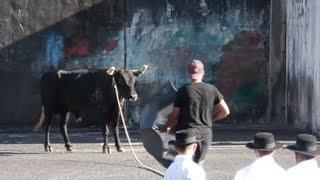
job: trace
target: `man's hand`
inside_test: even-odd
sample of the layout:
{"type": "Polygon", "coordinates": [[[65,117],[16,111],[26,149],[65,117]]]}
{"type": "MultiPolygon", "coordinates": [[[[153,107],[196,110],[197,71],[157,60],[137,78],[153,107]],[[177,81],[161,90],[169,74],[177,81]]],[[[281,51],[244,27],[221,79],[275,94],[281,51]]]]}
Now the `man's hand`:
{"type": "Polygon", "coordinates": [[[153,127],[153,129],[158,130],[158,131],[164,133],[162,132],[169,133],[170,131],[172,126],[173,128],[177,122],[180,115],[180,113],[181,109],[178,107],[174,107],[173,110],[169,116],[168,121],[164,124],[160,124],[153,127]]]}
{"type": "Polygon", "coordinates": [[[218,112],[212,119],[213,121],[217,121],[222,119],[229,115],[230,113],[229,107],[228,106],[224,100],[223,99],[214,107],[217,108],[218,112]]]}

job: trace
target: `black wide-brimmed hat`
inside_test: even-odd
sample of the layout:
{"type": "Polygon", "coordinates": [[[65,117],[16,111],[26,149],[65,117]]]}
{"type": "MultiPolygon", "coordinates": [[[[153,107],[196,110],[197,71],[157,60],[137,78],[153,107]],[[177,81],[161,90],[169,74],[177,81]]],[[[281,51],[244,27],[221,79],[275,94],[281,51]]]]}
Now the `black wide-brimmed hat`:
{"type": "Polygon", "coordinates": [[[174,143],[176,145],[183,145],[195,143],[201,142],[201,139],[198,139],[194,131],[190,130],[179,130],[181,131],[177,131],[175,137],[176,139],[174,143]]]}
{"type": "Polygon", "coordinates": [[[276,149],[278,149],[282,147],[282,144],[279,143],[274,140],[274,137],[272,133],[264,132],[257,132],[254,137],[254,141],[246,144],[246,148],[247,147],[251,149],[254,149],[264,151],[272,151],[276,149]]]}
{"type": "Polygon", "coordinates": [[[310,134],[298,134],[296,140],[296,144],[290,145],[289,144],[286,148],[293,151],[298,152],[298,153],[310,156],[315,156],[320,155],[320,147],[318,146],[317,145],[317,141],[316,137],[310,134]]]}

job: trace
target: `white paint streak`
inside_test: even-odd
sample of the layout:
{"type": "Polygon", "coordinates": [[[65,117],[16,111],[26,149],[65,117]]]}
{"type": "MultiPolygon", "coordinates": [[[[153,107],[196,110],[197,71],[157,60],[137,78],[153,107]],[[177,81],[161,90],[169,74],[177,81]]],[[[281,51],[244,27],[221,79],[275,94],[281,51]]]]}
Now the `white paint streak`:
{"type": "Polygon", "coordinates": [[[320,91],[319,93],[320,85],[320,63],[319,59],[320,55],[320,1],[294,0],[287,2],[287,65],[288,97],[288,122],[293,121],[296,126],[301,127],[308,127],[314,132],[319,132],[320,128],[320,124],[319,120],[320,114],[320,91]]]}

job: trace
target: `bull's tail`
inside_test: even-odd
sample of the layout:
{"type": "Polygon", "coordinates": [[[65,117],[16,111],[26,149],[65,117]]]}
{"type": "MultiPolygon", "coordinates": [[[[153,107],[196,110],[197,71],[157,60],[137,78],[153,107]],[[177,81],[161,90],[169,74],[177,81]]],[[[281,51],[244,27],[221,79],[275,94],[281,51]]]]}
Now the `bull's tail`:
{"type": "Polygon", "coordinates": [[[44,122],[45,118],[44,112],[44,108],[42,105],[40,116],[39,114],[39,118],[35,125],[34,124],[33,131],[35,131],[39,130],[42,126],[44,122]]]}

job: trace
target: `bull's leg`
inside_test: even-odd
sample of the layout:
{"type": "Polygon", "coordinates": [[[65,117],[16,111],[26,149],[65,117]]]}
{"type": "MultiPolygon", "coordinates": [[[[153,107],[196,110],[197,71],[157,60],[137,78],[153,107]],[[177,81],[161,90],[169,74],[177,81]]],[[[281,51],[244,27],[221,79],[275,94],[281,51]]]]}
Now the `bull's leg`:
{"type": "Polygon", "coordinates": [[[45,110],[50,108],[46,108],[44,111],[44,115],[45,117],[44,121],[45,133],[45,137],[44,148],[46,152],[50,152],[52,151],[51,144],[49,140],[49,134],[51,122],[53,113],[51,111],[45,110]]]}
{"type": "Polygon", "coordinates": [[[60,114],[60,130],[62,135],[64,139],[66,150],[70,152],[72,151],[72,146],[69,139],[67,131],[67,122],[68,124],[69,116],[68,117],[67,112],[64,112],[60,114]]]}
{"type": "Polygon", "coordinates": [[[119,152],[124,152],[124,150],[121,146],[120,140],[119,137],[119,127],[118,129],[119,120],[117,117],[116,120],[112,123],[109,124],[110,129],[111,128],[114,138],[116,150],[119,152]]]}
{"type": "MultiPolygon", "coordinates": [[[[115,143],[116,141],[115,145],[117,149],[118,152],[123,152],[126,150],[122,149],[119,137],[119,124],[120,120],[122,122],[120,118],[121,118],[120,111],[121,110],[122,112],[122,109],[118,109],[117,107],[118,111],[117,114],[116,123],[114,127],[114,134],[113,134],[115,139],[115,143]]],[[[123,107],[124,107],[125,100],[123,99],[125,98],[122,98],[120,103],[122,108],[123,107]]]]}
{"type": "Polygon", "coordinates": [[[111,153],[108,143],[109,130],[107,126],[106,127],[106,122],[103,118],[101,127],[102,129],[102,131],[103,141],[104,139],[103,144],[102,153],[106,153],[110,154],[111,153]]]}

